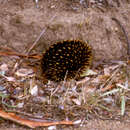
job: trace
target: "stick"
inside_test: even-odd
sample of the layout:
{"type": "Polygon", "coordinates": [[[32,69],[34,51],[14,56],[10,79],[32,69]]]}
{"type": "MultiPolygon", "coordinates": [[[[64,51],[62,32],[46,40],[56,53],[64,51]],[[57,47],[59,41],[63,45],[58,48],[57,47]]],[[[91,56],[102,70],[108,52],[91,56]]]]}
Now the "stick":
{"type": "Polygon", "coordinates": [[[130,54],[130,42],[128,38],[127,32],[125,30],[123,26],[118,19],[117,19],[113,17],[112,20],[113,20],[119,25],[123,32],[127,43],[127,48],[128,46],[127,53],[129,57],[130,54]]]}
{"type": "MultiPolygon", "coordinates": [[[[35,47],[37,43],[40,39],[43,34],[45,33],[48,28],[49,27],[45,27],[37,38],[33,44],[26,53],[28,56],[29,54],[34,47],[35,47]]],[[[55,14],[51,19],[49,23],[53,21],[56,16],[55,14]]]]}

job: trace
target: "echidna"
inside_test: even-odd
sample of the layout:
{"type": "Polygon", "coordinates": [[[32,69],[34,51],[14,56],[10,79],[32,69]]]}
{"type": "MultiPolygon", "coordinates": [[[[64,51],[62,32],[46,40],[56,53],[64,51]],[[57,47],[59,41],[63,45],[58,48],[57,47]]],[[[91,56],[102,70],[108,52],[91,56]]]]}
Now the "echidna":
{"type": "Polygon", "coordinates": [[[92,59],[92,50],[90,46],[86,43],[82,41],[78,40],[65,40],[67,41],[58,42],[55,44],[51,45],[47,51],[43,54],[42,63],[42,67],[43,73],[46,79],[53,81],[59,82],[60,81],[72,79],[76,79],[89,67],[90,67],[92,59]]]}

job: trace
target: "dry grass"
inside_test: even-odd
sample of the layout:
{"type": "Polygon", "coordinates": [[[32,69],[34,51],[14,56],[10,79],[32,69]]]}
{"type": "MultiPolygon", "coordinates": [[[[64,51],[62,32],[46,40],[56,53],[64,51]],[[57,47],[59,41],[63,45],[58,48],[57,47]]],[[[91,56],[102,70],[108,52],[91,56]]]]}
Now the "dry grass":
{"type": "Polygon", "coordinates": [[[11,74],[15,64],[11,65],[7,64],[12,61],[7,61],[9,62],[1,64],[0,69],[1,84],[0,87],[0,97],[1,103],[0,105],[2,109],[16,113],[26,117],[27,118],[38,119],[42,119],[52,121],[69,120],[76,121],[80,124],[85,123],[86,120],[97,118],[105,120],[122,120],[126,122],[130,122],[127,118],[126,120],[123,119],[130,116],[130,88],[128,79],[129,79],[127,72],[128,70],[128,64],[122,61],[114,63],[101,65],[92,70],[96,73],[91,72],[87,77],[79,81],[75,81],[73,80],[69,82],[63,81],[59,83],[55,83],[50,81],[46,84],[43,84],[41,79],[34,73],[32,69],[28,67],[28,68],[21,65],[19,69],[15,73],[11,74]]]}

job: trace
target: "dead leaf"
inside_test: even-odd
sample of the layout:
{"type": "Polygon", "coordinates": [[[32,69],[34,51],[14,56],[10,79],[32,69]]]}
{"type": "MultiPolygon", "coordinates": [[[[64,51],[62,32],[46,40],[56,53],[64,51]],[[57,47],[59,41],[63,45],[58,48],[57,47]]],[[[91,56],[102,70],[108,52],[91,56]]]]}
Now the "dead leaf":
{"type": "Polygon", "coordinates": [[[16,74],[15,72],[16,75],[21,77],[25,77],[29,75],[29,76],[33,74],[33,70],[31,69],[26,68],[22,68],[18,70],[17,70],[16,74]]]}
{"type": "Polygon", "coordinates": [[[36,85],[33,87],[32,87],[30,91],[31,95],[36,96],[38,95],[38,86],[36,85]]]}
{"type": "Polygon", "coordinates": [[[83,76],[93,75],[97,75],[97,73],[90,69],[88,69],[80,76],[83,77],[81,76],[85,77],[83,76]]]}
{"type": "Polygon", "coordinates": [[[81,101],[78,99],[72,99],[73,102],[77,105],[81,105],[81,101]]]}
{"type": "Polygon", "coordinates": [[[108,68],[104,68],[104,75],[108,75],[109,77],[110,73],[110,69],[107,67],[108,68]]]}
{"type": "Polygon", "coordinates": [[[5,64],[3,64],[0,66],[0,70],[5,72],[8,71],[8,67],[7,64],[3,63],[5,64]]]}

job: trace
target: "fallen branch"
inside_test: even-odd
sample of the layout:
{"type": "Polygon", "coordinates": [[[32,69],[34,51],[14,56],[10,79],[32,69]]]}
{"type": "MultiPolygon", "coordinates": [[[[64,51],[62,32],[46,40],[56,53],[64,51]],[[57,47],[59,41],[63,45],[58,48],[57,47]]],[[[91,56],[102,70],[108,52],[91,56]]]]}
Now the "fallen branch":
{"type": "Polygon", "coordinates": [[[45,128],[45,126],[60,125],[72,125],[75,124],[71,121],[63,121],[49,122],[42,121],[38,122],[39,121],[34,121],[26,119],[21,118],[21,117],[16,115],[13,113],[9,113],[2,110],[0,110],[0,117],[4,118],[5,119],[10,120],[19,124],[27,126],[31,128],[36,128],[37,127],[44,126],[45,128]]]}
{"type": "Polygon", "coordinates": [[[41,59],[42,57],[43,56],[35,54],[29,55],[20,54],[16,52],[0,52],[0,56],[18,56],[24,58],[30,58],[41,59]]]}

